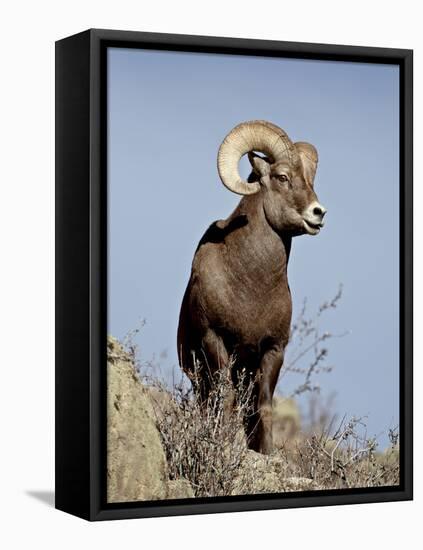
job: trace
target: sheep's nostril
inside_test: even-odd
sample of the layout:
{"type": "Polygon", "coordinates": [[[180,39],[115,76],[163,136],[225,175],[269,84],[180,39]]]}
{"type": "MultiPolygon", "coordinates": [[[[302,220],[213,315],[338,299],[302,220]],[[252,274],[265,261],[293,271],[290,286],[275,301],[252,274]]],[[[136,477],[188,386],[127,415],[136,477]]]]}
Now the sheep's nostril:
{"type": "Polygon", "coordinates": [[[321,207],[316,207],[318,206],[314,207],[313,212],[314,215],[317,216],[323,217],[325,213],[321,207]]]}

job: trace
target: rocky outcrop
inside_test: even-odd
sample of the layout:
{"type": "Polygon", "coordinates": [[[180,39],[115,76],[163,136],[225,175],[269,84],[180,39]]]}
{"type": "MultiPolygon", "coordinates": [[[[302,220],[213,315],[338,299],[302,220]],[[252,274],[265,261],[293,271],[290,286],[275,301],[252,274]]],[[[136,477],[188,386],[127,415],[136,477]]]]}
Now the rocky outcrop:
{"type": "Polygon", "coordinates": [[[152,407],[148,396],[141,384],[130,358],[115,339],[108,338],[108,370],[107,375],[108,397],[108,439],[107,444],[108,502],[121,502],[162,499],[166,498],[167,472],[167,465],[159,434],[155,425],[152,407]]]}
{"type": "MultiPolygon", "coordinates": [[[[190,483],[187,479],[169,479],[169,472],[164,449],[157,425],[157,413],[177,407],[170,394],[153,387],[144,387],[141,383],[131,358],[116,339],[108,337],[108,348],[107,384],[108,388],[108,436],[107,447],[108,502],[112,503],[138,501],[192,498],[196,495],[190,483]]],[[[303,491],[317,488],[311,479],[299,477],[290,477],[286,460],[278,453],[267,456],[246,449],[244,458],[234,481],[231,495],[269,493],[292,491],[303,491]]],[[[295,434],[299,426],[299,411],[293,401],[276,398],[274,402],[274,437],[277,442],[284,442],[295,434]]]]}
{"type": "Polygon", "coordinates": [[[107,375],[108,397],[108,435],[107,448],[108,502],[112,503],[173,498],[188,498],[193,496],[191,487],[186,480],[177,480],[169,481],[166,459],[154,418],[154,413],[148,390],[142,386],[129,356],[114,338],[108,337],[108,368],[107,375]]]}

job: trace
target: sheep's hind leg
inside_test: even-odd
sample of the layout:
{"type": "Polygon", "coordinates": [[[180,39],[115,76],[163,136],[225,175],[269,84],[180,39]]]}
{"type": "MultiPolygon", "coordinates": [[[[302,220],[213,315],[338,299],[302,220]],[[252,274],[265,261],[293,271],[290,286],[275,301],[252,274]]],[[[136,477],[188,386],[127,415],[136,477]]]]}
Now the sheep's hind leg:
{"type": "Polygon", "coordinates": [[[219,378],[218,371],[221,371],[219,374],[227,375],[227,372],[222,372],[224,370],[226,371],[228,367],[229,361],[228,353],[221,337],[216,334],[213,330],[208,330],[204,337],[202,339],[202,348],[198,358],[201,365],[201,369],[199,373],[202,388],[201,397],[203,401],[207,400],[211,391],[215,386],[219,378]]]}

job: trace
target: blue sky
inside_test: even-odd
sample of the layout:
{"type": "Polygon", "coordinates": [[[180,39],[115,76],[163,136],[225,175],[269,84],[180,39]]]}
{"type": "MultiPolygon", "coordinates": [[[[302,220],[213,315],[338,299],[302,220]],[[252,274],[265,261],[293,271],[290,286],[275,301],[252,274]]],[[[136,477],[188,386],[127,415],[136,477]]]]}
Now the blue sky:
{"type": "MultiPolygon", "coordinates": [[[[398,237],[399,155],[399,74],[397,66],[338,62],[149,51],[111,48],[108,53],[109,209],[109,332],[120,339],[143,319],[147,321],[138,338],[142,359],[158,358],[165,373],[177,365],[176,334],[180,303],[188,280],[192,258],[199,239],[212,221],[228,217],[240,198],[222,187],[216,169],[216,154],[223,137],[240,121],[264,118],[282,127],[294,141],[309,141],[318,148],[320,160],[314,185],[320,200],[328,210],[325,227],[319,236],[294,238],[288,273],[296,315],[306,297],[311,310],[335,294],[341,282],[344,288],[339,308],[323,316],[321,328],[338,333],[349,331],[348,337],[330,340],[328,364],[335,366],[333,372],[319,377],[323,398],[335,393],[334,410],[340,414],[367,416],[368,434],[377,435],[398,422],[399,386],[399,246],[398,237]]],[[[286,375],[277,390],[288,395],[300,380],[293,375],[286,375]]],[[[240,168],[246,175],[246,162],[240,168]]]]}

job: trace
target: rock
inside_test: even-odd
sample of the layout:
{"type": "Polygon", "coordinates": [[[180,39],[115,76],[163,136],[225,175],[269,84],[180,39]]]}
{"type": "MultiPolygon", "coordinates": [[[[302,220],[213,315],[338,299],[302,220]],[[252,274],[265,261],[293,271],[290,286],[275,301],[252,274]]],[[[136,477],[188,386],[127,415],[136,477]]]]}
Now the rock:
{"type": "Polygon", "coordinates": [[[175,402],[172,399],[172,397],[168,391],[152,386],[147,387],[149,388],[145,388],[148,393],[149,398],[154,410],[155,415],[160,418],[164,415],[171,413],[175,410],[176,406],[175,402]]]}
{"type": "Polygon", "coordinates": [[[108,422],[107,463],[108,484],[107,497],[109,502],[128,502],[132,501],[165,499],[168,494],[168,473],[166,459],[154,418],[154,411],[147,391],[140,382],[130,357],[115,338],[108,337],[108,346],[107,384],[108,388],[107,403],[108,422]]]}
{"type": "Polygon", "coordinates": [[[168,486],[167,499],[195,498],[194,492],[192,487],[189,481],[185,479],[181,478],[176,480],[171,480],[168,482],[168,486]]]}
{"type": "Polygon", "coordinates": [[[302,491],[316,489],[318,488],[312,479],[301,477],[287,477],[288,470],[289,466],[281,455],[277,453],[270,455],[264,455],[248,450],[245,458],[240,469],[240,472],[235,481],[231,495],[248,494],[271,493],[280,493],[294,491],[302,491]]]}
{"type": "Polygon", "coordinates": [[[280,476],[283,466],[281,459],[274,455],[264,455],[248,449],[241,465],[239,473],[234,482],[234,486],[231,495],[248,494],[271,493],[280,492],[280,476]]]}
{"type": "MultiPolygon", "coordinates": [[[[278,475],[274,472],[271,471],[267,472],[261,472],[260,476],[256,475],[254,476],[247,485],[248,489],[247,493],[250,494],[273,493],[280,491],[280,481],[278,475]]],[[[246,494],[245,492],[242,494],[246,494]]]]}
{"type": "MultiPolygon", "coordinates": [[[[156,387],[144,387],[141,383],[132,359],[116,339],[108,337],[108,364],[107,368],[108,384],[108,444],[107,463],[108,485],[108,503],[139,501],[194,498],[195,492],[189,480],[182,478],[169,480],[169,472],[165,454],[156,421],[171,412],[176,412],[177,405],[170,393],[160,386],[156,387]]],[[[288,464],[286,453],[279,450],[277,445],[274,453],[267,456],[247,449],[244,431],[240,430],[236,437],[238,444],[244,454],[241,465],[228,492],[232,495],[275,493],[310,490],[319,488],[312,480],[304,477],[293,477],[292,465],[288,464]]],[[[299,411],[293,401],[276,398],[274,402],[274,423],[273,430],[276,441],[282,441],[286,450],[287,439],[299,428],[299,411]]]]}
{"type": "Polygon", "coordinates": [[[282,480],[281,483],[281,490],[288,492],[289,491],[301,491],[312,490],[317,488],[313,480],[309,478],[301,477],[290,477],[282,480]]]}
{"type": "Polygon", "coordinates": [[[275,397],[273,400],[273,426],[272,426],[274,446],[280,448],[288,444],[293,442],[301,427],[301,418],[300,411],[297,404],[294,400],[289,398],[275,397]]]}

